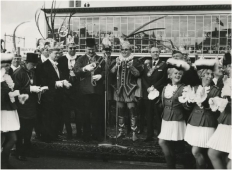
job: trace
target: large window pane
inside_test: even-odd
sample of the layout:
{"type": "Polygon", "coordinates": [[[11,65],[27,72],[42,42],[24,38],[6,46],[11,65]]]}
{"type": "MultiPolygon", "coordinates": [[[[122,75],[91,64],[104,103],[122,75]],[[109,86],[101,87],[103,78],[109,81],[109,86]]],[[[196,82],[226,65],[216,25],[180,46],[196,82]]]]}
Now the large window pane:
{"type": "Polygon", "coordinates": [[[85,38],[86,36],[85,32],[86,34],[86,18],[81,18],[80,21],[80,38],[85,38]]]}
{"type": "Polygon", "coordinates": [[[180,19],[180,26],[181,24],[180,29],[180,37],[187,37],[187,16],[181,16],[180,19]]]}
{"type": "Polygon", "coordinates": [[[196,25],[195,20],[195,16],[188,16],[188,30],[195,30],[195,23],[196,25]]]}
{"type": "Polygon", "coordinates": [[[106,18],[104,17],[105,18],[100,18],[100,37],[103,38],[105,37],[106,31],[106,18]]]}
{"type": "Polygon", "coordinates": [[[212,37],[215,38],[219,38],[219,27],[220,23],[219,16],[212,16],[212,37]]]}
{"type": "Polygon", "coordinates": [[[204,16],[204,30],[207,31],[211,31],[212,30],[211,27],[211,16],[204,16]]]}
{"type": "Polygon", "coordinates": [[[165,18],[165,33],[166,37],[171,37],[172,35],[171,36],[172,24],[172,18],[173,17],[169,16],[165,18]]]}
{"type": "Polygon", "coordinates": [[[173,27],[172,26],[173,30],[179,30],[179,26],[180,22],[179,20],[179,16],[173,16],[173,25],[172,23],[173,27]]]}

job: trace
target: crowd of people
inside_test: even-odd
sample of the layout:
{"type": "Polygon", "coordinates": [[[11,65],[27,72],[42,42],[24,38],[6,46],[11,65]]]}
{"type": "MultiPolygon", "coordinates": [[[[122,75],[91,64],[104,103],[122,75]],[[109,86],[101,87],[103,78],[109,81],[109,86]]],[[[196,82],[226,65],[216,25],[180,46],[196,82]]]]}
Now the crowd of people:
{"type": "Polygon", "coordinates": [[[67,132],[67,139],[72,139],[74,136],[71,124],[71,117],[75,117],[76,132],[75,137],[86,142],[93,140],[101,142],[105,134],[105,114],[105,98],[116,101],[118,130],[117,138],[124,138],[127,134],[125,129],[128,124],[131,132],[131,140],[136,141],[139,133],[144,133],[144,127],[146,123],[146,138],[144,142],[154,141],[155,133],[159,140],[159,144],[164,154],[168,168],[175,168],[175,149],[172,141],[185,141],[192,146],[192,153],[196,160],[196,167],[201,169],[209,167],[208,157],[214,168],[218,169],[230,167],[231,119],[231,86],[230,82],[231,72],[231,55],[228,51],[222,59],[198,59],[193,64],[184,51],[173,49],[172,57],[165,61],[161,61],[159,47],[150,47],[151,58],[146,59],[133,57],[131,44],[127,41],[121,42],[121,51],[116,60],[110,56],[112,51],[110,43],[103,44],[103,56],[98,56],[95,52],[95,40],[91,38],[86,38],[86,53],[82,57],[76,54],[76,44],[70,41],[67,45],[67,54],[63,55],[61,43],[53,41],[44,41],[42,46],[33,53],[27,53],[26,60],[22,62],[20,55],[10,57],[1,56],[1,121],[2,151],[1,155],[2,163],[2,168],[10,168],[9,157],[12,147],[16,144],[16,158],[22,161],[27,160],[27,156],[38,157],[36,151],[31,148],[31,139],[34,128],[37,139],[49,143],[62,140],[64,127],[67,132]],[[126,118],[127,112],[129,113],[129,124],[126,118]]]}

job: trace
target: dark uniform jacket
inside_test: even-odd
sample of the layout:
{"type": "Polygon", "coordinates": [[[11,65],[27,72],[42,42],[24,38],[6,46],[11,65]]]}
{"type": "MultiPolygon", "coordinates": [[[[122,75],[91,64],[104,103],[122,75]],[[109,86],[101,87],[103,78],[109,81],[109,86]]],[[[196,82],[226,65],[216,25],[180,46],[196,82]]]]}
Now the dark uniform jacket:
{"type": "Polygon", "coordinates": [[[221,114],[220,112],[220,116],[218,118],[218,123],[220,124],[231,125],[231,100],[229,97],[228,102],[228,103],[225,109],[221,114]]]}
{"type": "MultiPolygon", "coordinates": [[[[137,75],[132,74],[132,72],[130,68],[127,68],[127,63],[125,62],[121,62],[121,65],[119,66],[119,70],[116,70],[116,72],[110,74],[114,77],[111,78],[112,82],[111,82],[114,89],[117,90],[117,91],[119,95],[122,91],[122,89],[124,89],[128,97],[131,93],[136,90],[137,86],[137,80],[138,76],[140,76],[141,72],[143,69],[141,64],[138,60],[134,59],[133,60],[132,66],[139,72],[139,75],[137,75]]],[[[116,60],[113,60],[110,68],[112,69],[116,64],[116,60]]]]}
{"type": "MultiPolygon", "coordinates": [[[[217,125],[218,124],[217,119],[219,115],[219,113],[217,112],[213,112],[210,108],[208,102],[209,99],[220,95],[220,91],[218,87],[214,86],[210,86],[210,90],[208,94],[207,99],[202,103],[203,107],[202,109],[196,104],[195,103],[192,111],[189,117],[188,122],[190,125],[195,126],[210,127],[214,127],[214,129],[217,125]]],[[[197,89],[198,87],[198,86],[194,88],[197,89]]]]}
{"type": "Polygon", "coordinates": [[[213,85],[217,86],[221,91],[224,85],[223,80],[223,75],[219,77],[217,83],[215,84],[213,80],[211,83],[212,87],[213,85]]]}
{"type": "Polygon", "coordinates": [[[13,103],[10,101],[9,92],[11,92],[11,90],[8,86],[6,82],[7,81],[3,81],[2,83],[1,81],[1,110],[12,111],[12,110],[16,110],[17,108],[16,104],[14,103],[16,102],[13,103]]]}
{"type": "Polygon", "coordinates": [[[50,60],[48,59],[42,64],[41,81],[41,86],[48,86],[49,89],[45,91],[42,95],[41,101],[44,102],[56,102],[54,101],[61,102],[63,99],[63,88],[56,88],[56,81],[60,81],[63,80],[62,72],[59,69],[59,73],[60,77],[59,78],[50,60]]]}
{"type": "Polygon", "coordinates": [[[34,74],[34,70],[29,71],[27,70],[25,65],[21,65],[19,69],[15,70],[15,71],[12,76],[12,78],[15,84],[14,89],[15,90],[19,90],[20,92],[20,94],[27,94],[29,95],[29,99],[22,105],[22,104],[18,102],[15,104],[17,104],[19,117],[26,119],[28,119],[35,118],[36,116],[37,103],[38,97],[36,93],[32,92],[30,92],[30,86],[32,86],[36,84],[36,78],[34,74]]]}
{"type": "MultiPolygon", "coordinates": [[[[68,67],[68,60],[66,56],[62,56],[62,57],[58,59],[58,67],[61,72],[62,72],[63,78],[73,85],[68,89],[64,88],[64,102],[71,107],[77,104],[77,99],[81,97],[79,96],[80,92],[79,91],[80,77],[76,76],[70,76],[70,71],[68,67]]],[[[76,64],[77,60],[80,57],[77,57],[75,61],[76,64]]]]}
{"type": "MultiPolygon", "coordinates": [[[[103,61],[98,68],[94,71],[94,75],[100,74],[103,77],[98,81],[96,81],[96,86],[93,86],[91,83],[91,76],[92,76],[91,72],[88,71],[84,72],[83,69],[86,65],[91,64],[89,63],[100,61],[100,59],[101,57],[96,55],[91,58],[91,62],[90,59],[87,55],[82,55],[84,56],[79,57],[76,62],[73,70],[76,75],[76,76],[80,77],[80,92],[82,95],[89,94],[96,94],[103,95],[104,91],[104,85],[103,85],[105,74],[105,62],[103,61]]],[[[97,63],[96,65],[98,65],[97,63]]]]}
{"type": "Polygon", "coordinates": [[[178,86],[177,84],[177,89],[176,91],[171,98],[168,99],[164,97],[164,94],[166,86],[164,88],[162,94],[162,101],[164,108],[162,116],[162,119],[166,121],[178,121],[185,120],[185,114],[186,110],[185,109],[185,105],[179,102],[178,97],[182,96],[183,88],[186,86],[183,84],[179,84],[178,86]]]}
{"type": "MultiPolygon", "coordinates": [[[[167,83],[167,66],[165,62],[159,59],[158,63],[157,63],[156,67],[151,76],[148,76],[147,74],[149,71],[148,65],[146,64],[144,64],[144,69],[141,76],[142,80],[142,84],[143,96],[144,99],[148,99],[148,94],[147,89],[153,85],[155,89],[157,89],[160,93],[161,95],[162,90],[167,83]]],[[[150,67],[151,69],[152,67],[152,61],[151,59],[149,63],[150,67]]]]}

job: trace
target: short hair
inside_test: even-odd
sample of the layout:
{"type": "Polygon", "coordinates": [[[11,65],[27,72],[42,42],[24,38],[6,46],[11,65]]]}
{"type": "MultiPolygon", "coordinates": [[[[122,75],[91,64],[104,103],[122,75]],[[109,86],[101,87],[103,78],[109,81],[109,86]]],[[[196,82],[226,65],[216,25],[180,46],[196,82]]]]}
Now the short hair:
{"type": "Polygon", "coordinates": [[[153,45],[153,47],[152,45],[149,49],[149,51],[150,53],[152,48],[157,48],[159,50],[159,54],[161,52],[160,48],[157,47],[153,45]]]}

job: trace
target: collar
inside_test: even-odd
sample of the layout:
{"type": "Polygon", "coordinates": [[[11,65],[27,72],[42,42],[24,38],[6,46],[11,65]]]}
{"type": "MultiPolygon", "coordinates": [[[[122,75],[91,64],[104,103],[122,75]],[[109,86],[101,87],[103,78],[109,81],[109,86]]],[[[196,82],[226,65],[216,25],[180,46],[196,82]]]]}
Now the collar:
{"type": "Polygon", "coordinates": [[[41,60],[43,64],[48,58],[46,58],[42,53],[41,56],[41,60]]]}
{"type": "Polygon", "coordinates": [[[125,58],[120,54],[119,57],[118,57],[121,62],[126,61],[134,60],[133,59],[134,57],[132,53],[129,57],[125,58]]]}
{"type": "Polygon", "coordinates": [[[20,65],[17,67],[15,67],[15,66],[11,64],[11,67],[13,70],[14,71],[20,67],[20,65]]]}
{"type": "Polygon", "coordinates": [[[58,64],[58,63],[54,61],[49,58],[49,60],[52,64],[53,66],[57,66],[58,64]]]}
{"type": "Polygon", "coordinates": [[[75,60],[77,56],[76,54],[73,56],[72,56],[68,53],[67,52],[66,57],[68,60],[75,60]]]}
{"type": "Polygon", "coordinates": [[[156,60],[152,60],[152,64],[156,63],[156,66],[158,64],[159,60],[160,59],[156,60]]]}

